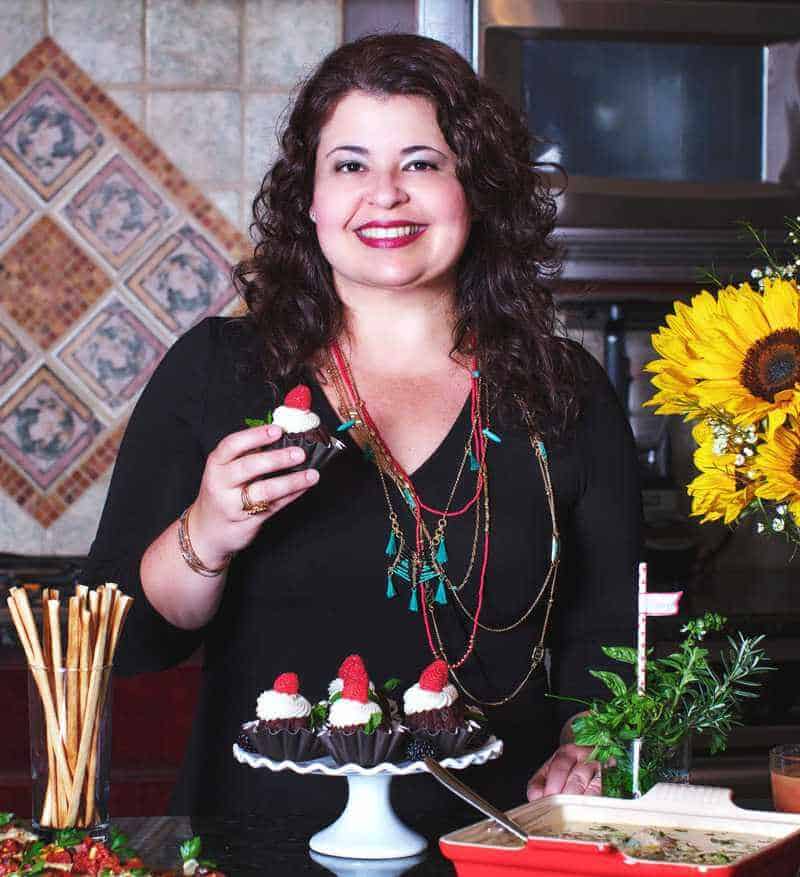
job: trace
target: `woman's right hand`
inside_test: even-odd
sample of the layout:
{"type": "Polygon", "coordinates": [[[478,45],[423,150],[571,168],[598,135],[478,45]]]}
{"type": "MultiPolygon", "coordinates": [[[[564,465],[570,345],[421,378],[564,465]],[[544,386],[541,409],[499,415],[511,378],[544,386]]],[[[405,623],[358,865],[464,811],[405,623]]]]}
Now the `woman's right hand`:
{"type": "Polygon", "coordinates": [[[229,434],[221,440],[207,458],[199,492],[191,511],[191,539],[195,550],[205,565],[215,568],[224,564],[228,556],[243,549],[253,540],[264,521],[298,498],[320,480],[318,470],[309,469],[282,475],[276,474],[305,460],[304,449],[296,447],[262,450],[263,446],[273,444],[282,434],[281,428],[273,425],[260,425],[229,434]],[[242,489],[245,485],[252,505],[267,501],[270,508],[257,514],[248,514],[243,507],[242,489]]]}

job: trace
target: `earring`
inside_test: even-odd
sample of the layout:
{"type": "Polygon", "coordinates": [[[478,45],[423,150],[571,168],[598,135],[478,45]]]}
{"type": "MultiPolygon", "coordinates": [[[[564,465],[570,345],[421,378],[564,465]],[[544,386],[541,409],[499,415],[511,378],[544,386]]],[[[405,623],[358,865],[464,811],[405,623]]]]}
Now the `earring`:
{"type": "Polygon", "coordinates": [[[314,208],[309,208],[309,209],[308,213],[309,217],[313,223],[316,223],[317,219],[316,215],[313,209],[314,208]]]}

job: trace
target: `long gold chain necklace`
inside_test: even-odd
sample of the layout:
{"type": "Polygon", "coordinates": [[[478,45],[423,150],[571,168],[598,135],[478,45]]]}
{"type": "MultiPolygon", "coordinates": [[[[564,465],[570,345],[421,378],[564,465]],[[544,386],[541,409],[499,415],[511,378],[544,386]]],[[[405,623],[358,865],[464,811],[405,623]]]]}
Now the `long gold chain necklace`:
{"type": "Polygon", "coordinates": [[[445,510],[436,510],[422,503],[409,477],[391,454],[358,392],[349,365],[337,343],[326,354],[326,374],[337,392],[342,423],[338,430],[355,429],[366,439],[365,448],[376,465],[389,511],[390,533],[386,554],[391,557],[387,578],[387,598],[397,595],[392,576],[397,575],[409,582],[411,589],[410,610],[418,611],[418,590],[422,597],[422,613],[429,645],[434,656],[445,660],[456,683],[468,697],[486,706],[501,706],[519,694],[543,659],[545,652],[544,644],[554,602],[560,558],[560,540],[546,448],[534,427],[531,415],[523,401],[518,397],[542,478],[552,523],[552,533],[550,565],[540,588],[529,607],[511,625],[491,626],[480,622],[488,557],[490,518],[486,437],[498,443],[500,438],[488,428],[488,410],[482,411],[479,373],[473,365],[471,395],[472,419],[466,447],[445,510]],[[529,666],[522,679],[507,696],[495,701],[481,700],[468,690],[456,673],[473,651],[478,630],[499,633],[511,631],[525,622],[546,594],[547,603],[540,635],[531,652],[529,666]],[[444,534],[448,518],[462,514],[475,505],[475,531],[470,561],[462,582],[456,586],[450,580],[443,568],[448,559],[444,543],[444,534]],[[436,616],[437,605],[447,604],[447,591],[453,595],[456,604],[472,623],[466,650],[458,661],[452,662],[448,659],[436,616]],[[415,517],[415,548],[410,554],[406,549],[407,543],[391,500],[386,479],[387,474],[415,517]],[[484,527],[484,550],[475,611],[468,610],[459,593],[469,579],[476,559],[482,512],[484,527]],[[468,460],[472,471],[477,471],[475,495],[460,510],[452,513],[451,506],[468,460]],[[423,510],[439,515],[439,520],[432,536],[422,516],[423,510]],[[435,596],[425,586],[432,579],[439,580],[435,596]]]}

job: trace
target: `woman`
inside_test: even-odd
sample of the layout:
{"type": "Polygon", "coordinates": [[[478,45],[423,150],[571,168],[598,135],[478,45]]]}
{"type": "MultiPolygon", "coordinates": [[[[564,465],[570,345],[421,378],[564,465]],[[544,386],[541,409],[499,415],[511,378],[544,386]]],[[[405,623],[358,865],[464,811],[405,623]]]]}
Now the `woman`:
{"type": "MultiPolygon", "coordinates": [[[[229,750],[242,722],[254,716],[256,696],[283,670],[298,671],[304,693],[319,697],[345,654],[359,651],[376,681],[399,675],[409,685],[435,653],[446,656],[457,683],[487,710],[492,730],[507,741],[503,759],[466,776],[499,804],[511,806],[529,795],[600,790],[597,766],[586,762],[588,751],[564,742],[536,773],[571,712],[546,701],[545,645],[550,650],[550,687],[561,695],[591,694],[586,666],[600,664],[600,642],[629,642],[634,628],[634,572],[638,554],[639,502],[634,448],[628,424],[602,371],[578,346],[554,336],[554,306],[545,282],[558,266],[552,241],[555,203],[529,161],[531,139],[524,124],[452,49],[425,37],[397,34],[366,37],[331,53],[300,90],[282,138],[282,151],[255,201],[256,253],[235,272],[249,310],[243,320],[206,319],[177,342],[154,375],[129,424],[90,561],[91,580],[113,579],[138,596],[121,647],[121,669],[134,672],[170,667],[204,645],[204,682],[189,751],[173,804],[174,812],[235,813],[319,808],[334,812],[342,791],[324,779],[254,771],[233,761],[229,750]],[[313,408],[331,431],[357,411],[343,451],[322,471],[285,472],[303,458],[298,449],[274,449],[277,427],[242,428],[246,418],[263,417],[299,381],[311,387],[313,408]],[[437,595],[396,575],[387,588],[387,535],[414,551],[448,576],[437,595]],[[180,515],[188,508],[183,522],[194,550],[188,564],[179,549],[180,515]],[[550,454],[533,453],[540,439],[550,454]]],[[[412,797],[422,788],[410,780],[395,784],[412,797]]]]}

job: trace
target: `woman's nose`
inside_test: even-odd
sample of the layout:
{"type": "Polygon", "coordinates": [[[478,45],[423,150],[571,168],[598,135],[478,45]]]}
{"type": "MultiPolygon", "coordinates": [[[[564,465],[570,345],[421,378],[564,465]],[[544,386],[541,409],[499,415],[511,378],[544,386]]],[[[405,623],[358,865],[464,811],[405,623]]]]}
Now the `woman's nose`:
{"type": "Polygon", "coordinates": [[[409,197],[393,172],[375,173],[372,179],[372,185],[367,195],[369,203],[382,208],[387,209],[406,202],[409,197]]]}

